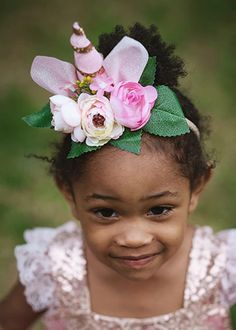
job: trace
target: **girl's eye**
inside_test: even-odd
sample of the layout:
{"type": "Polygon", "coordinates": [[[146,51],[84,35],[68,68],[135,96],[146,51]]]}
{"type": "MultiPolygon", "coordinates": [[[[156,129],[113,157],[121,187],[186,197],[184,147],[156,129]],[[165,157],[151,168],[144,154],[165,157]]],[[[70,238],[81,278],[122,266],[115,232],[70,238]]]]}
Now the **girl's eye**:
{"type": "Polygon", "coordinates": [[[157,207],[153,207],[148,211],[148,215],[154,215],[158,216],[167,215],[172,209],[172,207],[168,206],[155,206],[157,207]]]}
{"type": "Polygon", "coordinates": [[[109,208],[100,208],[102,209],[98,209],[93,212],[99,217],[108,218],[113,218],[118,216],[116,212],[113,209],[109,208]]]}

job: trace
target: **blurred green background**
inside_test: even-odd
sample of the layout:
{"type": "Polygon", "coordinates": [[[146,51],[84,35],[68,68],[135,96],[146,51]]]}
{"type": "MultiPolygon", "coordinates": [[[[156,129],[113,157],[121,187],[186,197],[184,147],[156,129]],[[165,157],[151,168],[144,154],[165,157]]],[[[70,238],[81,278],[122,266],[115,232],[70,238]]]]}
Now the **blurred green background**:
{"type": "MultiPolygon", "coordinates": [[[[210,149],[215,148],[218,162],[213,179],[207,188],[201,201],[199,209],[193,217],[194,223],[209,224],[217,230],[236,226],[236,176],[234,172],[236,164],[236,131],[235,87],[233,80],[236,70],[235,59],[236,9],[234,0],[180,0],[176,1],[168,0],[124,0],[114,1],[36,0],[1,0],[0,23],[1,50],[0,55],[0,106],[1,174],[0,197],[1,218],[0,225],[0,299],[9,289],[17,278],[14,256],[14,246],[23,242],[22,234],[25,229],[37,226],[56,226],[71,218],[69,210],[47,173],[47,166],[40,161],[24,158],[26,154],[35,153],[41,155],[50,155],[49,143],[57,139],[57,134],[48,130],[38,130],[27,127],[20,117],[38,110],[47,102],[49,94],[32,82],[29,73],[33,58],[37,55],[53,56],[69,62],[73,62],[73,53],[69,43],[72,23],[77,19],[95,45],[99,34],[111,30],[115,24],[122,24],[127,27],[137,21],[147,25],[156,24],[165,40],[177,45],[176,53],[184,58],[189,75],[182,81],[182,89],[191,96],[202,112],[212,117],[212,137],[208,144],[210,149]]],[[[39,322],[33,329],[41,329],[39,322]]]]}

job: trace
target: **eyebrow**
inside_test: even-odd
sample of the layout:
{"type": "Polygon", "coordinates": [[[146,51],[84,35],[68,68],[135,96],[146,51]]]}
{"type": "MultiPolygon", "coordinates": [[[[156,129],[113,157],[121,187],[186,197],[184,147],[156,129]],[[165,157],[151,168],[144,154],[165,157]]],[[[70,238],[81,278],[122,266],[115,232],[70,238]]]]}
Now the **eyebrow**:
{"type": "MultiPolygon", "coordinates": [[[[155,199],[163,197],[176,197],[178,196],[178,192],[164,191],[157,193],[151,195],[145,196],[140,199],[140,201],[144,201],[148,200],[155,199]]],[[[120,201],[122,200],[118,198],[113,196],[100,194],[96,193],[94,193],[85,197],[85,201],[86,199],[87,201],[92,199],[107,200],[120,201]]]]}

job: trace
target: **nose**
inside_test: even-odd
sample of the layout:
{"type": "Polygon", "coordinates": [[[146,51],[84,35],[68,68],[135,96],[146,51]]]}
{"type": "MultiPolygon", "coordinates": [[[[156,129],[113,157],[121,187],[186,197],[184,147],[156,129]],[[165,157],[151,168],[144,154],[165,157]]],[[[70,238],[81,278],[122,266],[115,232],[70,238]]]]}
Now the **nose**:
{"type": "Polygon", "coordinates": [[[115,243],[120,246],[128,248],[136,248],[141,247],[147,245],[151,243],[153,239],[153,235],[145,230],[144,228],[137,225],[135,225],[124,228],[124,230],[115,237],[115,243]]]}

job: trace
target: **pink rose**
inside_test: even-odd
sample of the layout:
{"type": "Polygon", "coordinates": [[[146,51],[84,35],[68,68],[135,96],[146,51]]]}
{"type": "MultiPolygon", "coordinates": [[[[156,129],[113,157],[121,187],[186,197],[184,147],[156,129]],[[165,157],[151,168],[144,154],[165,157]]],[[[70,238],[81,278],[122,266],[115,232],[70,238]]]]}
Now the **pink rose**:
{"type": "Polygon", "coordinates": [[[110,102],[114,112],[116,121],[122,125],[129,128],[133,131],[142,128],[148,121],[150,117],[152,109],[157,98],[157,90],[152,86],[148,86],[144,87],[140,84],[135,82],[127,81],[122,81],[116,85],[111,93],[110,102]]]}

